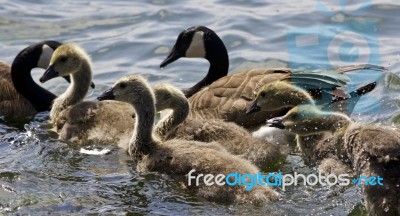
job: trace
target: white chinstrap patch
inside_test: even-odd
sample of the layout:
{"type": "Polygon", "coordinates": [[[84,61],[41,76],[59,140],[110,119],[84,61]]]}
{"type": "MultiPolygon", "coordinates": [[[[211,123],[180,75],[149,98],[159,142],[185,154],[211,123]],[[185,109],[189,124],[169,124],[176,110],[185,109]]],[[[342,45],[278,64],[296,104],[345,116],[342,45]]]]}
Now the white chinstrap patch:
{"type": "Polygon", "coordinates": [[[194,34],[191,42],[190,45],[187,50],[185,56],[188,57],[194,58],[198,57],[202,57],[204,58],[206,54],[204,43],[204,32],[199,31],[194,34]]]}
{"type": "Polygon", "coordinates": [[[44,44],[42,48],[42,52],[39,59],[37,66],[40,68],[46,69],[49,65],[50,61],[54,51],[52,48],[45,44],[44,44]]]}

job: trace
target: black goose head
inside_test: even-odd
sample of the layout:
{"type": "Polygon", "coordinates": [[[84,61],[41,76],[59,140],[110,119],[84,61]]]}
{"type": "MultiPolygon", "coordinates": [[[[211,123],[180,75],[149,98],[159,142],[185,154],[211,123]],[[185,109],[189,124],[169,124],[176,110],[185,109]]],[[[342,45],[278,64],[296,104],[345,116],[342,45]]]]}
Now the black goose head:
{"type": "Polygon", "coordinates": [[[182,57],[195,58],[204,58],[208,60],[210,64],[209,70],[205,78],[192,87],[184,91],[186,97],[189,97],[216,80],[227,75],[229,66],[228,54],[225,45],[217,34],[212,30],[204,26],[195,26],[184,30],[179,35],[170,53],[164,61],[159,65],[162,68],[182,57]]]}
{"type": "Polygon", "coordinates": [[[204,26],[193,26],[182,31],[179,35],[171,51],[167,57],[160,65],[160,67],[164,67],[182,57],[195,58],[204,58],[211,62],[216,58],[215,54],[227,56],[226,48],[224,44],[217,34],[212,30],[204,26]]]}

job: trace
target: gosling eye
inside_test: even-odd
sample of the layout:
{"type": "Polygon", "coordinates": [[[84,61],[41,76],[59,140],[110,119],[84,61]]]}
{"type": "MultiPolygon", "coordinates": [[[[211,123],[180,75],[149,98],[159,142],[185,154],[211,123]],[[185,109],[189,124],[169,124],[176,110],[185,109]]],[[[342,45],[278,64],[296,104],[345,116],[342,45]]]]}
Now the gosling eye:
{"type": "Polygon", "coordinates": [[[67,56],[63,56],[60,58],[60,62],[64,62],[63,63],[67,61],[68,57],[67,56]]]}
{"type": "Polygon", "coordinates": [[[124,83],[122,83],[118,86],[122,89],[126,88],[126,84],[124,83]]]}
{"type": "Polygon", "coordinates": [[[260,96],[263,97],[267,96],[266,95],[266,93],[265,92],[261,92],[260,96]]]}
{"type": "Polygon", "coordinates": [[[299,114],[297,113],[292,113],[291,116],[292,119],[297,119],[299,116],[299,114]]]}

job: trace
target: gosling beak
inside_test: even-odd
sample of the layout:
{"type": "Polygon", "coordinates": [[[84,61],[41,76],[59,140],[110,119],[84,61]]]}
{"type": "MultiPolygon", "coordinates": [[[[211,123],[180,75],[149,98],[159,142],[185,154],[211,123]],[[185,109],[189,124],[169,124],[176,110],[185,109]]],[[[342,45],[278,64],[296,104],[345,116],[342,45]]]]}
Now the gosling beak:
{"type": "MultiPolygon", "coordinates": [[[[68,83],[72,83],[71,82],[70,76],[63,76],[63,77],[68,83]]],[[[95,84],[92,82],[90,86],[93,90],[95,88],[95,84]]]]}
{"type": "Polygon", "coordinates": [[[261,107],[257,105],[257,99],[255,99],[246,110],[246,115],[260,111],[261,111],[261,107]]]}
{"type": "Polygon", "coordinates": [[[267,125],[270,127],[275,127],[281,129],[285,129],[285,126],[282,121],[283,121],[283,116],[279,117],[277,117],[267,120],[267,125]]]}
{"type": "Polygon", "coordinates": [[[42,83],[46,83],[45,82],[56,77],[58,77],[58,72],[56,71],[55,70],[53,65],[50,65],[46,70],[42,76],[39,81],[42,83]]]}
{"type": "Polygon", "coordinates": [[[109,89],[104,92],[102,92],[104,93],[100,96],[96,98],[100,101],[107,100],[115,100],[115,96],[113,92],[113,89],[111,88],[109,89]]]}
{"type": "Polygon", "coordinates": [[[173,62],[182,57],[180,53],[177,51],[175,46],[174,46],[170,53],[164,61],[160,64],[160,68],[163,68],[169,64],[173,62]]]}

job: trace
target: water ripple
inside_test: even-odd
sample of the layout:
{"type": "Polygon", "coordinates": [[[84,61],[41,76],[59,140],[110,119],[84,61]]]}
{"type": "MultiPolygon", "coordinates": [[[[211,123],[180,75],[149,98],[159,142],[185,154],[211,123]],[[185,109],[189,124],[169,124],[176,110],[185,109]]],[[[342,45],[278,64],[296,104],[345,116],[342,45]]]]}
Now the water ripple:
{"type": "MultiPolygon", "coordinates": [[[[332,16],[316,9],[316,1],[280,1],[210,0],[177,1],[169,0],[130,1],[106,1],[17,0],[1,2],[0,7],[0,59],[10,63],[18,52],[28,44],[41,40],[48,39],[77,43],[85,48],[92,57],[96,90],[87,98],[92,100],[124,74],[144,74],[152,83],[169,82],[181,88],[189,86],[202,78],[208,70],[208,63],[204,60],[187,59],[176,62],[163,70],[159,69],[159,65],[171,48],[179,32],[192,25],[207,25],[220,35],[227,46],[230,58],[230,72],[256,66],[285,66],[292,62],[294,54],[288,51],[288,32],[312,26],[334,25],[368,19],[377,23],[376,36],[379,47],[379,60],[383,66],[388,66],[392,75],[399,75],[400,67],[398,28],[400,5],[390,0],[374,1],[358,17],[352,16],[362,5],[362,1],[350,1],[343,12],[341,7],[325,1],[332,16]]],[[[183,190],[177,182],[167,176],[154,173],[139,173],[133,170],[134,165],[130,158],[119,149],[111,148],[111,152],[102,156],[80,154],[80,147],[58,141],[56,134],[49,132],[48,113],[44,112],[31,119],[15,120],[0,118],[0,214],[35,214],[39,215],[52,213],[65,214],[173,214],[177,215],[192,214],[214,215],[227,214],[290,214],[341,215],[353,213],[362,214],[360,187],[342,188],[297,187],[285,192],[278,203],[261,207],[238,205],[220,205],[205,201],[183,190]]],[[[389,74],[370,95],[378,99],[376,106],[360,101],[358,109],[363,111],[373,109],[380,105],[380,111],[367,114],[358,114],[352,117],[360,121],[387,123],[392,115],[399,112],[400,89],[397,78],[389,74]],[[383,89],[385,79],[391,90],[383,89]]],[[[290,155],[282,171],[312,173],[316,170],[306,165],[298,154],[290,155]]],[[[58,94],[62,93],[69,84],[59,79],[48,82],[43,86],[58,94]]],[[[304,63],[327,66],[319,53],[300,53],[309,57],[304,63]]],[[[354,75],[355,80],[374,77],[369,72],[362,74],[354,75]]],[[[33,70],[33,75],[36,81],[44,70],[33,70]]]]}

